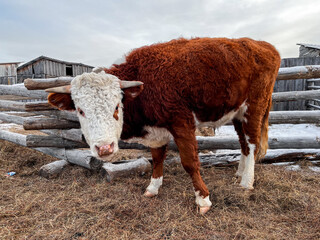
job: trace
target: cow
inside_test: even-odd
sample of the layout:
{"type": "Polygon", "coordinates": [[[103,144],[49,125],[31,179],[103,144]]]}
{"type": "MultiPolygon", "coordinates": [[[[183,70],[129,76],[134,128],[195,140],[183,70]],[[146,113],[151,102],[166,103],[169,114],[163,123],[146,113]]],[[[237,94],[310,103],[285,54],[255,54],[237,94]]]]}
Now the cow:
{"type": "Polygon", "coordinates": [[[71,85],[49,89],[48,102],[62,110],[76,110],[84,136],[90,147],[92,154],[99,159],[106,160],[109,155],[118,151],[118,139],[130,142],[137,142],[150,147],[153,161],[153,170],[151,181],[144,194],[148,197],[156,196],[163,181],[163,162],[166,157],[167,143],[173,138],[178,148],[183,167],[192,179],[195,195],[195,200],[202,214],[206,213],[212,204],[209,198],[209,192],[200,174],[200,165],[195,134],[196,126],[207,124],[216,128],[231,120],[238,135],[241,148],[241,157],[236,175],[241,178],[240,185],[245,189],[253,189],[255,161],[263,157],[268,147],[268,117],[272,102],[272,93],[281,60],[278,51],[267,42],[254,40],[247,38],[234,39],[220,38],[200,38],[186,39],[182,38],[135,49],[126,55],[124,63],[114,64],[109,68],[97,69],[90,73],[85,73],[72,79],[71,85]]]}

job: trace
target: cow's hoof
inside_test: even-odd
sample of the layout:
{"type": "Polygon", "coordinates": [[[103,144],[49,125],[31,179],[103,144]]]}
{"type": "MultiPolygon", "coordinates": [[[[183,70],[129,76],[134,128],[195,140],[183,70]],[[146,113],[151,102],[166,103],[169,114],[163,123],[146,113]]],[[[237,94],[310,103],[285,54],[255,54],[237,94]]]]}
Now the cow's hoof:
{"type": "Polygon", "coordinates": [[[240,183],[240,185],[243,189],[248,190],[252,190],[255,188],[251,185],[253,184],[248,184],[240,183]]]}
{"type": "Polygon", "coordinates": [[[157,194],[152,193],[148,191],[145,191],[144,196],[147,197],[151,198],[152,197],[156,196],[157,194]]]}
{"type": "Polygon", "coordinates": [[[210,206],[205,206],[203,207],[199,207],[199,213],[202,215],[206,214],[210,209],[210,206]]]}

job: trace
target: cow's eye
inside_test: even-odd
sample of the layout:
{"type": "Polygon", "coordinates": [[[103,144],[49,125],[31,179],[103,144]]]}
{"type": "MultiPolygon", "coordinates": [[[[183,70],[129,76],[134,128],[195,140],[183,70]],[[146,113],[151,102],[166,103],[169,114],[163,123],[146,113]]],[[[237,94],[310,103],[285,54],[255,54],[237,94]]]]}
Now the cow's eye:
{"type": "Polygon", "coordinates": [[[119,111],[119,104],[118,104],[115,109],[113,116],[117,121],[119,119],[118,115],[119,111]]]}
{"type": "Polygon", "coordinates": [[[85,117],[85,113],[79,108],[77,109],[80,115],[84,117],[85,117]]]}

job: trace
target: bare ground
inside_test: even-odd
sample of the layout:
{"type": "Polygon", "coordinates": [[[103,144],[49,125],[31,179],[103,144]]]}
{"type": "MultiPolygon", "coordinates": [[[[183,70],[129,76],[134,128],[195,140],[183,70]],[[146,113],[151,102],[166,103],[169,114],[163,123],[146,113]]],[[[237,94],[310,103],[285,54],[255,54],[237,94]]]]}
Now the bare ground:
{"type": "MultiPolygon", "coordinates": [[[[96,173],[76,166],[68,166],[60,176],[54,179],[44,179],[37,175],[39,167],[56,159],[34,151],[0,140],[0,239],[320,239],[320,175],[307,170],[307,162],[301,164],[305,170],[301,172],[287,171],[282,167],[256,164],[256,175],[255,190],[245,191],[239,188],[233,167],[202,169],[202,175],[210,191],[210,197],[213,203],[212,209],[204,216],[200,216],[197,212],[191,181],[180,165],[166,165],[164,183],[157,197],[148,200],[142,195],[149,182],[150,173],[143,176],[130,176],[108,183],[96,173]],[[18,172],[15,176],[9,177],[5,174],[10,171],[18,172]]],[[[123,158],[150,153],[132,151],[120,153],[123,158]]]]}

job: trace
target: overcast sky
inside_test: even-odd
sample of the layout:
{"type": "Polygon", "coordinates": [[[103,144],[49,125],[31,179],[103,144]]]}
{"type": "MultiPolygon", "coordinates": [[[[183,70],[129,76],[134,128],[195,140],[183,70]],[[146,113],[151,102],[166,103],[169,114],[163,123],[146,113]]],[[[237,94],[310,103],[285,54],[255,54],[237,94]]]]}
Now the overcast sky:
{"type": "Polygon", "coordinates": [[[80,62],[95,66],[109,66],[124,54],[134,48],[158,42],[162,42],[181,37],[189,38],[194,37],[226,37],[231,38],[246,37],[271,42],[280,52],[282,57],[298,57],[298,47],[295,43],[305,43],[320,44],[320,0],[196,0],[86,0],[0,0],[0,62],[29,61],[41,55],[67,61],[80,62]]]}

